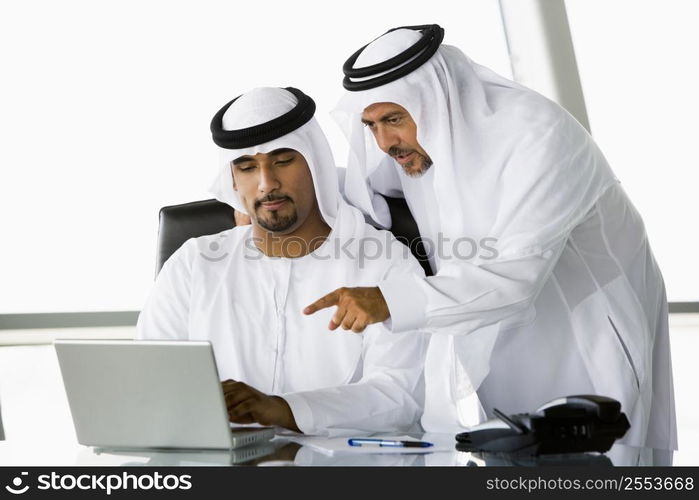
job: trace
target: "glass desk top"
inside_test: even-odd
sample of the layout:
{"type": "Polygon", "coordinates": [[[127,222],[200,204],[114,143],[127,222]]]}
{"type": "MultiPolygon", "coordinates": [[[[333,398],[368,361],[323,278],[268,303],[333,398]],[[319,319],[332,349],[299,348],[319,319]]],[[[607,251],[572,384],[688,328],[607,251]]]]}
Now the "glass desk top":
{"type": "Polygon", "coordinates": [[[334,453],[322,452],[311,446],[299,444],[284,436],[277,436],[271,441],[229,451],[205,450],[119,450],[82,446],[76,443],[71,444],[46,443],[46,446],[9,441],[0,441],[0,465],[50,466],[54,465],[99,466],[332,466],[526,466],[553,465],[598,466],[637,466],[670,465],[668,454],[647,448],[640,448],[616,444],[607,453],[582,453],[534,456],[460,452],[455,449],[455,440],[453,434],[426,434],[415,436],[439,446],[437,451],[410,453],[334,453]]]}

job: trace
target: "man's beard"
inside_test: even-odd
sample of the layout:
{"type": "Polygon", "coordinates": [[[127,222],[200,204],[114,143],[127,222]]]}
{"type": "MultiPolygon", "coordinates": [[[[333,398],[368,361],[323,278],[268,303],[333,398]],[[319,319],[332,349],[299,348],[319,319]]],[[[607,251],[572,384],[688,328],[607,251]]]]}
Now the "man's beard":
{"type": "Polygon", "coordinates": [[[430,157],[419,153],[415,150],[411,150],[401,149],[394,146],[389,149],[388,154],[392,157],[414,153],[415,153],[415,158],[409,162],[401,166],[408,177],[419,177],[425,174],[432,165],[433,163],[430,157]],[[420,167],[417,171],[412,169],[419,160],[421,163],[420,167]]]}
{"type": "Polygon", "coordinates": [[[263,202],[270,202],[278,200],[286,199],[288,204],[294,202],[287,196],[276,196],[267,196],[261,199],[255,201],[255,205],[256,221],[259,226],[268,231],[277,233],[287,231],[297,223],[298,217],[295,207],[291,214],[285,215],[281,215],[278,210],[273,211],[269,211],[265,217],[259,215],[259,210],[263,202]]]}

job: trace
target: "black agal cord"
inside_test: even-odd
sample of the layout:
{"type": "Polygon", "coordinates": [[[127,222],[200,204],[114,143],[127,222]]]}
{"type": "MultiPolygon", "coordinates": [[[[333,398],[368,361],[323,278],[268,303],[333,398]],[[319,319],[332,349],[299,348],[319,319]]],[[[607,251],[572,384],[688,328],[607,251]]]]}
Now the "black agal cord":
{"type": "Polygon", "coordinates": [[[316,107],[314,100],[299,90],[292,87],[284,88],[294,95],[298,102],[296,106],[285,114],[267,122],[247,128],[229,131],[223,129],[222,120],[227,108],[241,96],[236,97],[217,112],[213,118],[210,126],[213,140],[219,147],[227,149],[241,149],[265,143],[283,136],[299,128],[310,120],[314,115],[316,107]]]}
{"type": "Polygon", "coordinates": [[[419,67],[435,54],[444,37],[444,29],[433,23],[432,25],[410,26],[400,27],[389,30],[383,35],[399,29],[409,29],[421,32],[422,36],[416,43],[397,55],[385,61],[373,65],[360,68],[353,67],[358,57],[369,44],[366,45],[350,56],[343,66],[343,72],[345,76],[343,80],[343,85],[346,90],[355,91],[368,90],[394,81],[410,73],[419,67]]]}

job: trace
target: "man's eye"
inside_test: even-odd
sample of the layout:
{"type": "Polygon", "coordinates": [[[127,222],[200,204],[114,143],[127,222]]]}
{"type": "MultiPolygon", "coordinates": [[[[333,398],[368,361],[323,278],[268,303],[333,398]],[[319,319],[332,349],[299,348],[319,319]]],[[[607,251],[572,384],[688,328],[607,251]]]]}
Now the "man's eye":
{"type": "Polygon", "coordinates": [[[392,117],[387,120],[388,123],[392,125],[396,125],[400,123],[401,119],[401,117],[392,117]]]}
{"type": "Polygon", "coordinates": [[[280,159],[275,162],[275,165],[287,165],[292,163],[294,159],[293,158],[290,158],[286,159],[280,159]]]}
{"type": "Polygon", "coordinates": [[[239,166],[238,169],[239,171],[246,172],[256,169],[254,165],[250,165],[248,166],[239,166]]]}

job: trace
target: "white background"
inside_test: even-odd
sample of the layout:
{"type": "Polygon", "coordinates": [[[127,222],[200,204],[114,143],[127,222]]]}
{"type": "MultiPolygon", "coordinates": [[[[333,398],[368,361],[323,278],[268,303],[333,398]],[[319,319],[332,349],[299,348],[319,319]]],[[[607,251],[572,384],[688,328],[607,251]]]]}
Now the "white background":
{"type": "Polygon", "coordinates": [[[625,189],[643,217],[651,244],[666,281],[668,297],[670,301],[699,301],[699,159],[697,151],[699,104],[699,55],[699,1],[689,0],[566,0],[571,30],[593,135],[625,189]]]}
{"type": "MultiPolygon", "coordinates": [[[[341,94],[341,65],[352,52],[393,26],[438,23],[446,29],[445,43],[458,46],[474,60],[509,78],[511,74],[497,0],[332,2],[286,1],[231,2],[27,0],[0,3],[0,213],[3,234],[0,249],[0,313],[118,310],[140,310],[153,280],[158,208],[211,197],[206,191],[216,172],[217,153],[209,132],[210,117],[228,100],[256,86],[297,86],[317,100],[317,117],[329,136],[338,164],[344,164],[347,148],[328,113],[341,94]]],[[[699,213],[699,205],[692,198],[697,186],[696,125],[698,84],[693,69],[699,39],[689,31],[697,17],[693,1],[599,2],[569,1],[571,23],[593,132],[646,221],[652,243],[665,274],[670,300],[699,300],[697,268],[693,259],[699,252],[692,216],[699,213]]]]}

